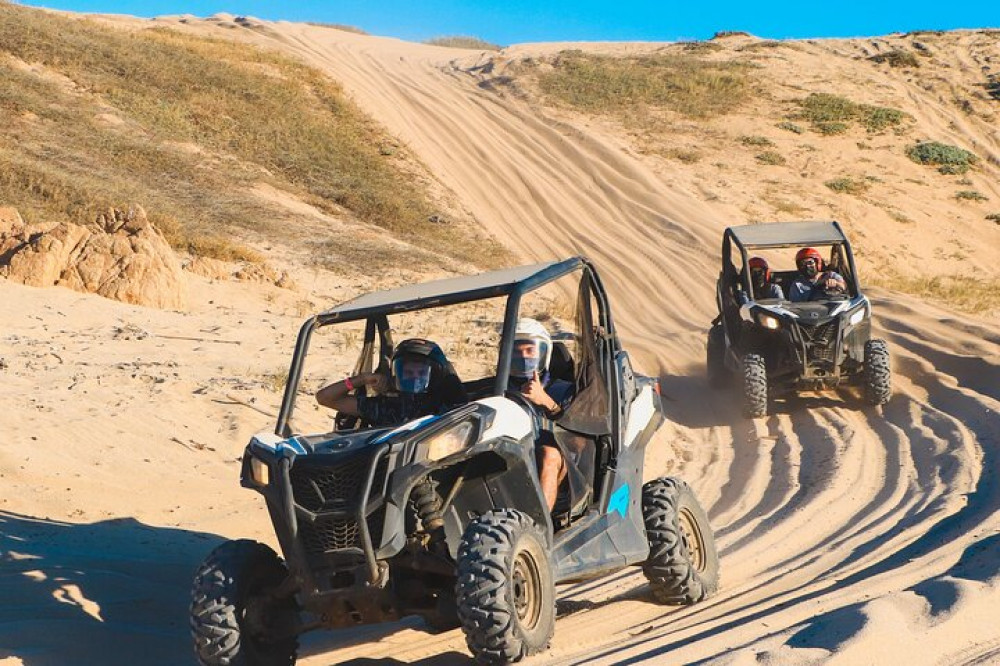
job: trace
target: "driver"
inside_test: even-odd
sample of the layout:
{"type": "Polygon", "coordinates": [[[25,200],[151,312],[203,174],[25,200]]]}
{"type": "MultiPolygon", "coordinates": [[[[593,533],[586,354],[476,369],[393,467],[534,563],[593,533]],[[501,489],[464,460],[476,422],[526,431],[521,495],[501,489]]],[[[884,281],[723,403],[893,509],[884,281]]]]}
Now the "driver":
{"type": "Polygon", "coordinates": [[[567,474],[566,464],[556,443],[553,431],[553,420],[559,417],[572,400],[575,388],[572,383],[561,379],[553,379],[549,373],[549,365],[552,353],[552,343],[551,336],[543,325],[535,319],[521,318],[516,325],[514,345],[507,388],[519,392],[538,409],[542,417],[537,424],[536,453],[539,461],[539,476],[544,496],[550,512],[554,510],[559,486],[567,474]]]}
{"type": "Polygon", "coordinates": [[[837,292],[846,293],[847,287],[845,279],[839,274],[834,271],[823,271],[823,260],[821,254],[816,249],[809,247],[801,250],[797,253],[795,259],[799,274],[790,287],[789,294],[789,300],[793,302],[799,302],[812,300],[823,297],[827,292],[837,292]]]}
{"type": "Polygon", "coordinates": [[[384,427],[401,424],[422,416],[442,413],[467,402],[464,387],[444,353],[436,343],[423,339],[409,339],[401,342],[394,350],[391,361],[391,377],[378,373],[362,373],[324,387],[315,394],[320,405],[336,410],[339,414],[359,417],[373,427],[384,427]],[[369,396],[366,387],[372,387],[377,395],[369,396]]]}

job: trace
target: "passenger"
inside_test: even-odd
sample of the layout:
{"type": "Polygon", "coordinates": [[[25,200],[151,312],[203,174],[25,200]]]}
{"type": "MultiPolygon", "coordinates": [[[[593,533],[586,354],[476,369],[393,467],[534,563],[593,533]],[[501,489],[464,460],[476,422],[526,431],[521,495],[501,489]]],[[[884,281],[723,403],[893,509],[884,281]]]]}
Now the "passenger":
{"type": "Polygon", "coordinates": [[[555,440],[553,420],[558,418],[572,400],[575,388],[573,383],[560,379],[553,379],[548,371],[553,348],[551,336],[542,324],[535,319],[523,318],[517,321],[508,388],[519,392],[540,411],[541,418],[537,424],[539,436],[536,442],[536,452],[539,462],[539,476],[544,496],[550,512],[554,509],[560,483],[564,480],[567,474],[566,464],[555,440]]]}
{"type": "Polygon", "coordinates": [[[401,424],[419,417],[442,413],[467,402],[464,387],[444,353],[436,343],[421,339],[409,339],[402,342],[395,348],[391,361],[391,377],[378,373],[363,373],[326,386],[317,392],[316,399],[320,405],[336,410],[338,414],[359,417],[372,427],[386,427],[401,424]],[[373,387],[377,395],[368,397],[365,387],[373,387]],[[358,388],[357,395],[350,395],[358,388]]]}
{"type": "Polygon", "coordinates": [[[831,292],[837,292],[846,293],[847,287],[845,279],[839,274],[834,271],[823,271],[823,260],[821,255],[815,248],[804,248],[796,254],[796,264],[799,275],[790,287],[789,298],[792,302],[800,302],[818,299],[831,292]]]}
{"type": "Polygon", "coordinates": [[[768,262],[763,257],[754,257],[749,259],[748,264],[750,272],[750,279],[753,295],[755,300],[767,299],[775,299],[784,300],[784,293],[780,286],[771,281],[772,277],[768,262]]]}

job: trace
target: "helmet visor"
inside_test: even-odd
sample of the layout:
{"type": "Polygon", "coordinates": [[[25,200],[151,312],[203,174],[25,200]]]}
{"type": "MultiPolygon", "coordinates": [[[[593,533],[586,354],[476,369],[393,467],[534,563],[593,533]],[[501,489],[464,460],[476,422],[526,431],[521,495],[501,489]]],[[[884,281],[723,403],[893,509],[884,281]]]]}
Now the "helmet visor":
{"type": "Polygon", "coordinates": [[[422,357],[404,356],[394,360],[392,366],[396,387],[401,393],[418,394],[427,392],[430,382],[432,369],[429,361],[422,357]]]}
{"type": "Polygon", "coordinates": [[[522,378],[531,378],[535,372],[542,372],[546,371],[545,362],[548,357],[548,345],[546,341],[535,338],[520,338],[515,340],[513,352],[511,359],[510,374],[515,377],[522,378]]]}

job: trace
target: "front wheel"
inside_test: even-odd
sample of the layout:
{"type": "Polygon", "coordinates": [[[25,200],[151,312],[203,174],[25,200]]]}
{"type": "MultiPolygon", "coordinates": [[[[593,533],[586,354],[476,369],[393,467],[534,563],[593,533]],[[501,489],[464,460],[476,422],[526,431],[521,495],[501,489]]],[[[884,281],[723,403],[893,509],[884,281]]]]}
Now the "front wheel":
{"type": "Polygon", "coordinates": [[[651,554],[641,568],[651,587],[655,598],[662,603],[689,605],[705,599],[717,590],[719,578],[719,562],[713,534],[706,515],[690,487],[683,480],[667,477],[648,482],[643,487],[643,516],[651,554]]]}
{"type": "Polygon", "coordinates": [[[555,594],[554,583],[543,534],[527,514],[516,510],[498,509],[486,513],[472,521],[465,530],[458,551],[456,593],[458,615],[469,649],[480,662],[488,664],[510,664],[546,648],[554,631],[555,617],[555,594]]]}
{"type": "Polygon", "coordinates": [[[748,354],[743,357],[742,365],[743,375],[743,411],[750,418],[762,417],[766,415],[768,404],[768,384],[766,366],[764,358],[757,354],[748,354]]]}
{"type": "Polygon", "coordinates": [[[272,596],[273,592],[289,575],[286,565],[270,547],[254,541],[244,539],[224,543],[213,551],[199,568],[194,581],[190,611],[190,623],[197,659],[202,666],[287,666],[295,663],[298,644],[299,608],[293,596],[272,596]]]}
{"type": "Polygon", "coordinates": [[[867,401],[873,405],[882,405],[888,402],[891,395],[891,373],[889,352],[886,341],[879,339],[872,339],[865,343],[864,352],[864,364],[865,396],[867,401]]]}

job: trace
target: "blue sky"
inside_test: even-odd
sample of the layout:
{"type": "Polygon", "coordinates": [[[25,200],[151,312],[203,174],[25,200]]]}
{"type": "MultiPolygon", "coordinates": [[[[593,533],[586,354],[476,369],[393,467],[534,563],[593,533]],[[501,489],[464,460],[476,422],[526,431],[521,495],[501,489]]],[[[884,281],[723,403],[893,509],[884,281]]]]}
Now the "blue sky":
{"type": "Polygon", "coordinates": [[[745,30],[766,38],[869,36],[912,30],[1000,27],[1000,0],[962,0],[955,2],[876,0],[811,1],[799,3],[745,0],[741,2],[689,2],[626,0],[615,2],[552,0],[548,2],[521,0],[434,0],[423,2],[412,0],[348,0],[340,2],[252,0],[30,0],[27,4],[84,12],[126,13],[141,16],[187,13],[203,16],[224,12],[273,20],[318,21],[356,25],[371,33],[419,41],[440,35],[474,35],[502,45],[532,41],[593,40],[652,40],[707,39],[718,30],[745,30]]]}

